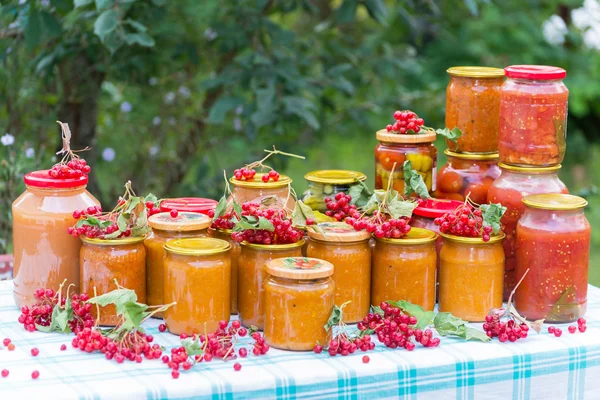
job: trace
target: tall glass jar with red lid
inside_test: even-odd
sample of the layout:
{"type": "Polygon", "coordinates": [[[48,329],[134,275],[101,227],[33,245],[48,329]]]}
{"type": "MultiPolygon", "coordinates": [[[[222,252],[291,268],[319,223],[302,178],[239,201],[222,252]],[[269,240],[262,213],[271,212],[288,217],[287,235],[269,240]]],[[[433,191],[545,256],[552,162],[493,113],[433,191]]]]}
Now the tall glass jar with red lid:
{"type": "Polygon", "coordinates": [[[213,199],[203,198],[186,197],[184,198],[178,198],[166,199],[161,202],[160,206],[161,212],[169,212],[173,210],[180,212],[201,213],[207,215],[209,211],[214,210],[219,202],[213,199]]]}
{"type": "Polygon", "coordinates": [[[79,292],[80,270],[80,256],[81,240],[68,234],[66,230],[77,222],[72,215],[74,211],[99,206],[99,202],[86,190],[88,179],[86,174],[76,178],[61,179],[50,177],[47,170],[27,173],[23,179],[27,189],[12,203],[13,229],[14,276],[13,297],[18,306],[34,304],[35,300],[33,294],[37,288],[47,288],[56,290],[66,278],[68,284],[74,284],[73,292],[79,292]]]}
{"type": "Polygon", "coordinates": [[[566,135],[568,99],[569,91],[562,81],[566,76],[566,70],[557,67],[533,65],[516,65],[505,68],[506,80],[502,87],[501,94],[498,145],[500,160],[507,164],[523,166],[551,166],[561,164],[566,150],[566,135]]]}

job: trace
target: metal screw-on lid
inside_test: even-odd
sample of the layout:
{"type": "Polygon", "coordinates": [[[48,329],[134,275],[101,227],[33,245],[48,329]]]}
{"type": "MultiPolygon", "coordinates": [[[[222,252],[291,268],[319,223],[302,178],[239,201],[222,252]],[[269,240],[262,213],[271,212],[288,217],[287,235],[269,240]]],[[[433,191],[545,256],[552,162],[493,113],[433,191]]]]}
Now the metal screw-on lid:
{"type": "Polygon", "coordinates": [[[306,280],[318,279],[328,277],[332,275],[334,271],[334,267],[332,263],[320,259],[304,257],[289,257],[285,258],[280,258],[269,261],[266,266],[267,272],[273,276],[291,279],[306,280]]]}

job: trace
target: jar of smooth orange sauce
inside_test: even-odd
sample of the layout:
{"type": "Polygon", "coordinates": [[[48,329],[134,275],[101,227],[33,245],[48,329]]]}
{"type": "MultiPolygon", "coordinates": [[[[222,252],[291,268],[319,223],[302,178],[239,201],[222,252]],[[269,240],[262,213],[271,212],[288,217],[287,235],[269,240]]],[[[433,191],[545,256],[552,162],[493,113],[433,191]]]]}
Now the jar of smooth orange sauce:
{"type": "Polygon", "coordinates": [[[505,237],[504,233],[492,236],[488,242],[484,242],[482,238],[463,237],[439,233],[444,239],[440,255],[440,288],[439,311],[444,312],[449,312],[455,316],[471,322],[481,322],[485,320],[485,316],[494,308],[502,307],[503,295],[504,264],[505,259],[502,241],[505,237]]]}
{"type": "Polygon", "coordinates": [[[371,236],[367,231],[357,231],[348,224],[341,222],[339,223],[321,223],[315,228],[310,226],[308,231],[309,241],[307,252],[307,256],[328,261],[334,265],[333,279],[335,283],[335,303],[339,305],[351,300],[344,308],[344,321],[348,323],[358,323],[369,313],[370,306],[371,276],[371,250],[369,243],[371,236]]]}
{"type": "MultiPolygon", "coordinates": [[[[164,261],[165,253],[164,246],[167,241],[172,239],[181,238],[208,237],[208,228],[211,222],[210,218],[204,214],[187,212],[179,212],[176,218],[171,217],[169,212],[155,214],[148,218],[148,223],[153,230],[146,238],[144,242],[146,253],[147,304],[151,306],[164,305],[164,299],[163,293],[164,287],[164,261]]],[[[154,315],[157,318],[162,318],[164,313],[158,313],[154,315]]]]}
{"type": "Polygon", "coordinates": [[[238,312],[241,323],[246,327],[255,326],[260,330],[264,330],[264,283],[267,277],[266,264],[270,261],[277,258],[294,257],[302,257],[301,250],[304,244],[304,239],[298,242],[290,244],[279,244],[269,245],[255,244],[244,242],[241,243],[241,252],[238,261],[238,312]]]}
{"type": "Polygon", "coordinates": [[[386,301],[391,301],[405,300],[418,305],[429,311],[433,311],[435,304],[436,280],[436,268],[437,258],[435,244],[438,235],[430,230],[419,228],[412,228],[408,234],[398,239],[389,239],[385,238],[377,239],[372,259],[372,270],[371,303],[376,304],[386,301]]]}
{"type": "Polygon", "coordinates": [[[86,209],[92,206],[98,206],[99,202],[86,190],[88,179],[86,174],[78,178],[58,179],[50,177],[47,170],[27,173],[24,178],[26,189],[12,204],[13,249],[14,259],[14,278],[13,297],[17,306],[32,305],[35,301],[33,294],[37,288],[49,288],[56,291],[64,280],[76,286],[72,290],[79,293],[79,253],[82,245],[81,240],[68,234],[66,230],[77,222],[72,215],[74,211],[86,209]]]}
{"type": "MultiPolygon", "coordinates": [[[[96,295],[101,295],[117,289],[115,281],[121,286],[135,291],[139,303],[146,303],[146,253],[144,245],[144,237],[128,237],[116,239],[93,239],[82,237],[83,245],[80,252],[80,279],[81,293],[86,293],[90,298],[96,295]]],[[[100,308],[100,315],[99,324],[105,326],[115,326],[118,322],[115,306],[111,304],[100,308]]],[[[96,317],[96,307],[92,307],[92,313],[96,317]]]]}
{"type": "Polygon", "coordinates": [[[164,296],[166,304],[177,303],[165,311],[164,318],[169,332],[179,335],[185,333],[190,335],[194,333],[214,332],[219,326],[219,320],[230,320],[230,308],[231,262],[229,251],[231,247],[229,243],[223,240],[212,238],[189,238],[169,240],[165,245],[166,254],[165,259],[165,287],[164,296]]]}
{"type": "Polygon", "coordinates": [[[241,245],[231,238],[232,230],[214,229],[210,228],[209,231],[210,236],[219,239],[227,241],[232,246],[229,252],[231,260],[231,314],[238,314],[238,306],[237,293],[238,287],[237,283],[238,265],[238,261],[241,250],[241,245]]]}
{"type": "Polygon", "coordinates": [[[324,328],[331,314],[335,301],[335,284],[331,277],[334,272],[334,265],[321,259],[302,257],[288,257],[273,260],[267,263],[266,269],[269,276],[265,285],[265,317],[264,338],[266,343],[275,348],[286,350],[307,351],[313,349],[317,342],[323,344],[327,342],[327,332],[324,328]]]}

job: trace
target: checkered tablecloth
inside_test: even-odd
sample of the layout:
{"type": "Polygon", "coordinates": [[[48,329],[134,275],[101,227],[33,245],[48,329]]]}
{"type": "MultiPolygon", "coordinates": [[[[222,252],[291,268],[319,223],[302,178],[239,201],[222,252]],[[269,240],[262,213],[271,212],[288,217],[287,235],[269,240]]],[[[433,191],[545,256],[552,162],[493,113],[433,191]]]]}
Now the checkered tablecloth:
{"type": "MultiPolygon", "coordinates": [[[[12,281],[0,282],[0,338],[10,337],[17,348],[11,352],[0,345],[0,369],[9,368],[10,377],[0,379],[0,400],[55,399],[168,399],[208,398],[219,399],[265,398],[300,399],[309,398],[332,399],[385,398],[414,399],[600,399],[600,289],[590,286],[587,333],[568,334],[565,324],[562,338],[556,338],[545,332],[514,343],[475,343],[443,338],[439,348],[427,349],[419,346],[412,352],[388,349],[379,344],[373,352],[359,353],[345,357],[330,357],[326,354],[317,355],[311,352],[286,352],[273,349],[265,356],[256,357],[252,355],[240,361],[243,367],[238,373],[233,370],[233,362],[214,361],[197,365],[189,371],[182,371],[180,379],[173,379],[168,368],[159,360],[120,364],[106,360],[102,354],[86,354],[70,347],[71,335],[28,333],[16,322],[19,313],[12,300],[12,281]],[[29,354],[32,347],[40,348],[39,356],[34,357],[29,354]],[[371,363],[363,364],[361,360],[364,354],[370,355],[371,363]],[[39,379],[31,380],[32,370],[40,371],[39,379]],[[62,343],[69,345],[67,351],[59,351],[62,343]]],[[[151,320],[144,327],[156,337],[155,341],[169,348],[178,344],[178,337],[156,330],[160,320],[151,320]]]]}

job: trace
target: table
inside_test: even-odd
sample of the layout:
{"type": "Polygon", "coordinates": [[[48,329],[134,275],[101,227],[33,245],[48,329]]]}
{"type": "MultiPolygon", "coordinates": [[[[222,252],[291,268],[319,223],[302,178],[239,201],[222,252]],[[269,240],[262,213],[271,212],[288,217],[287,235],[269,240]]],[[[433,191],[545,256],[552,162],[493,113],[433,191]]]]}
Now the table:
{"type": "MultiPolygon", "coordinates": [[[[197,365],[189,371],[183,371],[178,379],[173,379],[167,366],[159,360],[144,360],[140,365],[127,361],[123,364],[107,361],[101,353],[87,354],[71,347],[72,335],[28,333],[16,322],[19,312],[12,300],[12,281],[2,281],[0,285],[0,338],[10,337],[17,348],[11,352],[0,344],[0,369],[9,368],[10,377],[0,379],[0,400],[45,398],[56,399],[180,399],[201,398],[224,399],[261,398],[304,399],[309,398],[332,399],[385,398],[414,399],[600,399],[600,289],[589,286],[588,329],[586,333],[569,334],[565,324],[563,336],[559,339],[544,331],[514,343],[479,343],[443,338],[439,348],[426,349],[418,345],[415,351],[391,350],[379,344],[374,351],[342,357],[308,352],[288,352],[271,349],[267,355],[258,357],[251,355],[241,361],[242,371],[234,371],[232,362],[214,361],[197,365]],[[31,380],[31,372],[36,369],[41,373],[39,379],[31,380]],[[37,358],[30,355],[32,346],[41,350],[37,358]],[[369,354],[371,361],[367,365],[362,362],[363,354],[369,354]],[[68,346],[67,351],[59,351],[62,343],[68,346]]],[[[160,320],[150,320],[143,327],[155,337],[155,341],[169,348],[178,344],[178,336],[157,332],[160,320]]]]}

